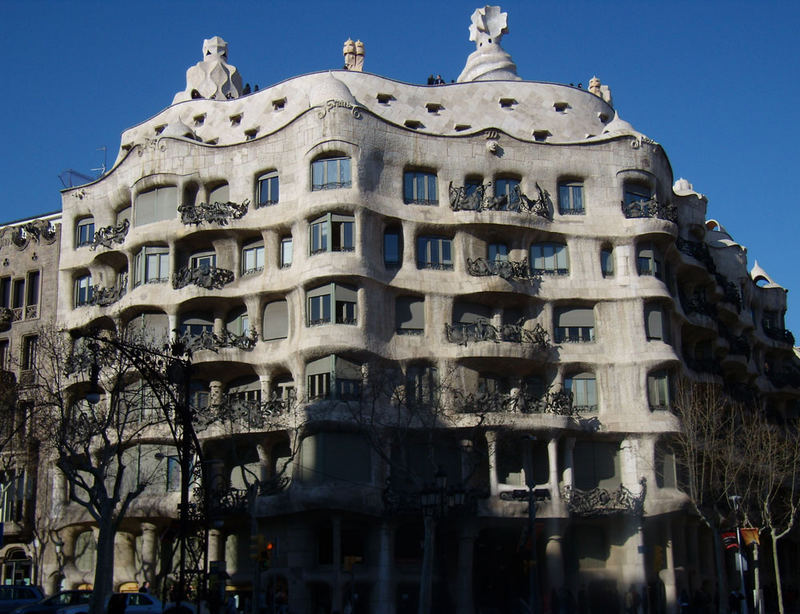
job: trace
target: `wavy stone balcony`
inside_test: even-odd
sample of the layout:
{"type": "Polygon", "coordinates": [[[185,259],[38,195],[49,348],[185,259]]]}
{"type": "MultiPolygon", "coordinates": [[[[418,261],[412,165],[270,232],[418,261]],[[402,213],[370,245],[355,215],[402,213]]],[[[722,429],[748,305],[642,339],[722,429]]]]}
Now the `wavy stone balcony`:
{"type": "Polygon", "coordinates": [[[197,205],[191,204],[181,204],[177,209],[181,216],[181,220],[183,224],[187,225],[191,224],[198,225],[203,223],[214,224],[221,226],[225,226],[232,220],[240,219],[247,213],[250,201],[247,199],[241,203],[227,202],[201,203],[197,205]]]}
{"type": "Polygon", "coordinates": [[[227,269],[205,266],[191,268],[187,266],[182,267],[174,274],[172,284],[174,289],[180,289],[190,285],[195,285],[202,288],[209,289],[220,289],[234,280],[234,273],[227,269]]]}
{"type": "Polygon", "coordinates": [[[532,214],[552,221],[552,201],[547,191],[542,189],[536,182],[538,196],[532,199],[525,195],[517,185],[513,188],[511,194],[494,195],[491,190],[492,182],[476,186],[453,186],[451,181],[448,188],[449,192],[450,207],[454,211],[507,211],[532,214]]]}
{"type": "Polygon", "coordinates": [[[644,503],[647,490],[645,477],[640,479],[640,492],[636,494],[622,484],[615,490],[610,490],[598,487],[590,490],[583,490],[568,486],[562,487],[561,494],[571,514],[587,518],[608,516],[618,514],[641,516],[644,510],[644,503]]]}
{"type": "Polygon", "coordinates": [[[621,201],[621,205],[622,211],[626,218],[632,219],[643,218],[656,218],[672,222],[677,224],[678,218],[677,207],[671,203],[662,203],[654,198],[646,201],[636,201],[628,203],[621,201]]]}
{"type": "Polygon", "coordinates": [[[531,344],[537,349],[544,351],[550,350],[549,335],[538,322],[533,329],[527,329],[523,327],[524,318],[513,324],[504,324],[498,327],[494,326],[489,320],[482,318],[473,323],[467,323],[445,324],[445,331],[446,337],[449,342],[465,346],[471,342],[490,341],[495,343],[504,342],[531,344]]]}
{"type": "Polygon", "coordinates": [[[762,323],[762,328],[765,335],[769,338],[776,341],[787,343],[793,346],[795,340],[793,334],[787,329],[779,328],[771,326],[768,321],[764,320],[762,323]]]}

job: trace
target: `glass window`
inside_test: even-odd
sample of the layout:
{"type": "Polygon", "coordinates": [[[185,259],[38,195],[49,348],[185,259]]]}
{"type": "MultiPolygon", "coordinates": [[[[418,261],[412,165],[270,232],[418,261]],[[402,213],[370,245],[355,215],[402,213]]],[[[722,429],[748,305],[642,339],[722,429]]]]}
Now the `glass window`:
{"type": "Polygon", "coordinates": [[[333,392],[338,399],[351,399],[360,397],[362,377],[362,368],[361,364],[350,361],[338,356],[330,355],[310,362],[306,365],[307,387],[307,394],[310,399],[314,399],[330,397],[333,392]]]}
{"type": "Polygon", "coordinates": [[[596,382],[594,374],[590,373],[581,373],[564,379],[564,389],[568,392],[572,394],[572,405],[575,410],[586,412],[592,412],[597,410],[597,405],[596,382]]]}
{"type": "Polygon", "coordinates": [[[508,254],[509,250],[507,245],[502,243],[492,243],[488,245],[488,261],[493,262],[508,261],[508,254]]]}
{"type": "Polygon", "coordinates": [[[307,318],[308,326],[312,326],[331,322],[331,316],[335,317],[336,324],[348,324],[353,325],[357,324],[357,288],[341,284],[333,283],[307,291],[307,318]]]}
{"type": "Polygon", "coordinates": [[[401,296],[396,299],[395,309],[396,307],[396,331],[398,334],[411,335],[420,335],[424,333],[425,316],[424,313],[424,298],[411,296],[401,296]]]}
{"type": "Polygon", "coordinates": [[[662,258],[660,252],[654,244],[648,242],[640,245],[637,252],[637,269],[639,275],[651,275],[659,279],[663,279],[662,266],[662,258]]]}
{"type": "Polygon", "coordinates": [[[230,202],[229,193],[229,187],[227,183],[214,187],[208,194],[208,202],[212,204],[216,203],[219,204],[224,204],[230,202]]]}
{"type": "Polygon", "coordinates": [[[604,247],[601,251],[601,269],[603,277],[610,277],[614,275],[614,265],[613,250],[608,247],[604,247]]]}
{"type": "Polygon", "coordinates": [[[93,296],[93,288],[91,275],[85,275],[77,278],[75,281],[75,298],[74,303],[76,307],[89,304],[93,296]]]}
{"type": "Polygon", "coordinates": [[[329,214],[313,221],[310,226],[310,251],[312,255],[323,252],[332,251],[336,252],[345,251],[354,251],[354,219],[352,215],[329,214]]]}
{"type": "Polygon", "coordinates": [[[12,297],[13,301],[12,306],[15,309],[21,308],[24,306],[25,294],[25,279],[14,279],[13,282],[12,293],[12,297]]]}
{"type": "Polygon", "coordinates": [[[176,186],[164,186],[146,192],[140,193],[136,198],[134,202],[134,226],[137,226],[175,218],[177,214],[178,190],[176,186]]]}
{"type": "Polygon", "coordinates": [[[179,458],[176,456],[169,456],[165,459],[167,460],[166,477],[166,490],[169,492],[176,492],[180,490],[181,482],[181,470],[179,458]]]}
{"type": "Polygon", "coordinates": [[[78,221],[76,229],[76,238],[75,242],[77,247],[87,246],[92,244],[94,239],[94,221],[93,217],[87,217],[78,221]]]}
{"type": "Polygon", "coordinates": [[[647,187],[634,184],[626,184],[624,190],[624,203],[627,205],[634,203],[650,201],[652,195],[651,190],[647,187]]]}
{"type": "Polygon", "coordinates": [[[8,365],[9,357],[9,343],[10,343],[8,339],[0,339],[0,371],[6,370],[8,365]]]}
{"type": "Polygon", "coordinates": [[[495,180],[495,198],[505,198],[499,208],[505,208],[511,205],[518,205],[520,197],[520,182],[518,179],[510,178],[499,178],[495,180]]]}
{"type": "Polygon", "coordinates": [[[40,271],[33,271],[28,274],[27,300],[26,304],[29,313],[26,314],[26,317],[35,317],[31,315],[31,308],[35,308],[39,303],[39,291],[40,271]]]}
{"type": "Polygon", "coordinates": [[[396,228],[385,229],[384,236],[384,243],[383,250],[385,267],[390,268],[397,268],[401,266],[402,260],[402,245],[401,241],[402,231],[396,228]]]}
{"type": "Polygon", "coordinates": [[[11,278],[7,276],[0,279],[0,306],[9,308],[11,305],[11,278]]]}
{"type": "Polygon", "coordinates": [[[417,268],[422,269],[428,269],[453,270],[451,239],[443,237],[420,236],[417,240],[417,268]]]}
{"type": "Polygon", "coordinates": [[[279,179],[277,171],[273,171],[261,176],[258,180],[258,203],[257,207],[262,207],[275,204],[279,201],[279,179]]]}
{"type": "Polygon", "coordinates": [[[658,304],[647,304],[645,307],[645,322],[646,338],[649,340],[662,340],[669,343],[669,322],[663,306],[658,304]]]}
{"type": "Polygon", "coordinates": [[[555,343],[573,342],[587,342],[594,341],[594,317],[592,308],[561,308],[556,310],[555,343]]]}
{"type": "Polygon", "coordinates": [[[665,369],[648,374],[648,399],[651,410],[667,410],[670,406],[670,380],[668,372],[665,369]]]}
{"type": "Polygon", "coordinates": [[[226,329],[231,333],[235,335],[247,335],[250,331],[249,317],[247,313],[246,307],[243,306],[231,311],[228,315],[226,321],[226,329]]]}
{"type": "Polygon", "coordinates": [[[568,275],[569,271],[567,246],[563,243],[547,242],[537,243],[532,245],[530,259],[532,273],[537,274],[568,275]]]}
{"type": "Polygon", "coordinates": [[[242,275],[246,275],[262,271],[264,270],[264,261],[265,249],[262,242],[258,242],[258,243],[245,246],[242,251],[242,275]]]}
{"type": "Polygon", "coordinates": [[[143,283],[163,283],[169,281],[169,248],[157,246],[145,246],[135,257],[134,262],[135,268],[134,285],[137,286],[143,283]]]}
{"type": "Polygon", "coordinates": [[[311,326],[324,323],[329,323],[331,320],[331,294],[321,294],[323,295],[310,296],[308,300],[308,325],[311,326]]]}
{"type": "Polygon", "coordinates": [[[208,270],[212,269],[216,267],[216,256],[214,252],[204,252],[193,255],[190,259],[190,268],[208,270]]]}
{"type": "Polygon", "coordinates": [[[213,333],[214,325],[214,320],[212,315],[207,313],[198,313],[196,314],[188,314],[181,319],[179,330],[181,335],[198,336],[213,333]]]}
{"type": "Polygon", "coordinates": [[[559,213],[563,215],[580,215],[585,213],[583,199],[583,184],[579,182],[564,182],[559,184],[559,213]]]}
{"type": "Polygon", "coordinates": [[[435,173],[420,171],[406,171],[404,174],[404,203],[411,204],[438,205],[437,177],[435,173]]]}
{"type": "Polygon", "coordinates": [[[283,299],[267,303],[264,308],[263,321],[263,335],[265,341],[288,338],[288,305],[286,300],[283,299]]]}
{"type": "Polygon", "coordinates": [[[321,190],[328,189],[347,188],[351,187],[351,166],[349,157],[338,157],[336,158],[328,158],[316,160],[312,163],[312,190],[321,190]]]}
{"type": "Polygon", "coordinates": [[[438,393],[439,385],[438,372],[437,368],[429,365],[414,365],[407,368],[405,381],[406,389],[406,402],[413,405],[428,405],[436,402],[438,393]]]}
{"type": "Polygon", "coordinates": [[[293,258],[293,245],[292,236],[281,238],[280,251],[280,264],[281,268],[287,268],[291,266],[293,258]]]}
{"type": "Polygon", "coordinates": [[[38,336],[28,336],[23,339],[22,358],[21,362],[23,370],[30,370],[36,367],[38,345],[38,336]]]}

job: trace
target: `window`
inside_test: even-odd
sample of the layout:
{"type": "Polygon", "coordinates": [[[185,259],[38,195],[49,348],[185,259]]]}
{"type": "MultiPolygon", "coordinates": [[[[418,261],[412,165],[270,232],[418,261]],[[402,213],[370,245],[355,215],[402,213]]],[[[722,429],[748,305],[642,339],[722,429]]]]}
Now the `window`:
{"type": "Polygon", "coordinates": [[[424,331],[425,318],[424,311],[424,298],[411,296],[401,296],[396,298],[395,308],[396,330],[397,334],[406,335],[422,335],[424,331]]]}
{"type": "Polygon", "coordinates": [[[310,251],[311,255],[324,252],[354,251],[354,217],[350,215],[334,214],[330,213],[311,222],[310,229],[310,251]]]}
{"type": "Polygon", "coordinates": [[[265,250],[263,242],[260,241],[244,247],[242,251],[242,275],[246,275],[256,273],[264,270],[264,258],[265,250]]]}
{"type": "Polygon", "coordinates": [[[491,321],[492,316],[490,308],[484,305],[474,303],[458,301],[453,304],[453,327],[459,326],[465,332],[471,332],[475,330],[477,322],[486,321],[491,321]]]}
{"type": "MultiPolygon", "coordinates": [[[[369,441],[362,434],[349,432],[319,432],[304,437],[300,449],[298,479],[304,483],[329,485],[333,482],[341,482],[349,487],[357,483],[366,484],[371,483],[371,451],[369,441]]],[[[342,546],[341,555],[343,559],[362,560],[365,554],[361,530],[350,530],[345,526],[342,531],[342,546]]],[[[318,561],[324,564],[333,562],[333,536],[329,523],[325,530],[321,531],[317,539],[319,544],[318,561]]]]}
{"type": "Polygon", "coordinates": [[[662,305],[656,304],[645,304],[645,328],[647,340],[661,340],[668,343],[670,339],[670,330],[668,317],[665,309],[662,305]]]}
{"type": "Polygon", "coordinates": [[[583,196],[583,184],[579,182],[563,182],[558,185],[559,193],[559,213],[562,215],[580,215],[585,214],[583,196]]]}
{"type": "Polygon", "coordinates": [[[488,246],[488,260],[491,262],[495,262],[508,261],[509,251],[507,245],[502,243],[490,243],[488,246]]]}
{"type": "Polygon", "coordinates": [[[166,456],[167,463],[166,476],[166,488],[167,492],[176,492],[180,490],[181,482],[181,470],[179,458],[176,456],[166,456]]]}
{"type": "Polygon", "coordinates": [[[94,217],[86,217],[81,219],[77,222],[75,243],[76,247],[80,247],[90,245],[93,243],[94,237],[94,217]]]}
{"type": "Polygon", "coordinates": [[[406,171],[404,174],[404,203],[409,204],[438,205],[437,177],[435,173],[419,171],[406,171]]]}
{"type": "Polygon", "coordinates": [[[75,281],[75,286],[74,305],[77,307],[86,305],[90,303],[93,297],[93,293],[92,278],[90,274],[88,274],[77,278],[75,281]]]}
{"type": "Polygon", "coordinates": [[[626,206],[633,203],[644,202],[651,200],[652,196],[651,190],[645,186],[633,184],[626,184],[624,188],[624,202],[626,206]]]}
{"type": "Polygon", "coordinates": [[[2,339],[0,342],[0,371],[3,371],[7,369],[9,358],[9,339],[2,339]]]}
{"type": "Polygon", "coordinates": [[[406,402],[410,405],[429,405],[437,401],[439,382],[437,368],[429,365],[413,365],[408,367],[406,373],[405,382],[406,402]]]}
{"type": "Polygon", "coordinates": [[[214,320],[212,314],[200,313],[188,314],[181,319],[179,329],[181,335],[198,336],[205,334],[209,334],[213,333],[214,325],[214,320]]]}
{"type": "Polygon", "coordinates": [[[279,180],[277,171],[273,171],[259,177],[258,182],[258,203],[257,208],[275,204],[279,201],[279,180]]]}
{"type": "Polygon", "coordinates": [[[498,207],[502,209],[511,206],[519,204],[520,182],[518,179],[510,178],[499,178],[495,180],[495,198],[504,200],[498,207]]]}
{"type": "Polygon", "coordinates": [[[563,243],[547,242],[537,243],[532,245],[530,258],[532,273],[537,274],[567,275],[569,270],[567,246],[563,243]]]}
{"type": "Polygon", "coordinates": [[[311,362],[306,365],[307,387],[307,394],[309,399],[334,398],[345,400],[357,398],[360,394],[362,378],[362,365],[334,355],[330,355],[311,362]]]}
{"type": "Polygon", "coordinates": [[[280,249],[280,268],[287,268],[291,266],[293,257],[293,245],[292,236],[281,238],[280,249]]]}
{"type": "Polygon", "coordinates": [[[592,308],[561,308],[556,310],[555,343],[573,342],[589,342],[594,341],[594,317],[592,308]]]}
{"type": "Polygon", "coordinates": [[[428,269],[453,270],[451,239],[442,237],[423,236],[417,238],[417,269],[428,269]]]}
{"type": "Polygon", "coordinates": [[[25,279],[13,279],[12,294],[12,307],[15,309],[20,309],[24,307],[25,291],[25,279]]]}
{"type": "Polygon", "coordinates": [[[596,380],[593,373],[581,373],[565,378],[564,389],[572,394],[572,406],[576,411],[593,412],[597,410],[596,380]]]}
{"type": "Polygon", "coordinates": [[[330,189],[347,188],[351,187],[351,161],[349,157],[337,157],[315,160],[312,164],[312,191],[330,189]]]}
{"type": "Polygon", "coordinates": [[[603,277],[610,277],[614,275],[614,256],[612,248],[608,247],[603,247],[601,250],[601,270],[603,277]]]}
{"type": "Polygon", "coordinates": [[[38,317],[38,309],[40,289],[40,271],[32,271],[28,273],[27,286],[28,284],[27,293],[26,312],[25,319],[38,317]]]}
{"type": "Polygon", "coordinates": [[[611,490],[618,488],[621,482],[620,478],[619,455],[619,444],[614,442],[594,441],[579,441],[575,443],[573,453],[574,475],[574,487],[583,490],[591,490],[595,488],[603,488],[611,490]]]}
{"type": "Polygon", "coordinates": [[[164,186],[145,192],[140,193],[136,198],[134,202],[134,226],[138,226],[155,222],[174,219],[177,214],[178,190],[176,186],[164,186]]]}
{"type": "Polygon", "coordinates": [[[21,362],[22,366],[22,370],[29,370],[34,369],[36,365],[38,346],[38,336],[28,336],[23,339],[22,358],[21,362]]]}
{"type": "Polygon", "coordinates": [[[665,370],[660,370],[648,374],[647,382],[648,386],[648,399],[651,410],[667,410],[670,406],[670,380],[669,373],[665,370]]]}
{"type": "Polygon", "coordinates": [[[672,447],[659,442],[655,447],[655,465],[656,483],[659,488],[678,488],[676,461],[675,453],[672,447]]]}
{"type": "Polygon", "coordinates": [[[333,313],[336,323],[353,325],[357,324],[357,288],[341,284],[332,283],[307,291],[307,325],[312,326],[320,324],[330,323],[333,313]]]}
{"type": "Polygon", "coordinates": [[[265,341],[288,338],[288,302],[284,299],[267,303],[264,308],[263,321],[263,336],[265,341]]]}
{"type": "Polygon", "coordinates": [[[637,269],[639,275],[651,275],[659,279],[663,279],[662,266],[662,258],[659,250],[651,243],[644,243],[639,246],[637,253],[637,269]]]}
{"type": "Polygon", "coordinates": [[[145,246],[134,258],[135,273],[134,278],[134,286],[151,283],[164,283],[169,281],[169,248],[158,246],[145,246]]]}
{"type": "Polygon", "coordinates": [[[8,308],[11,307],[11,278],[7,276],[0,279],[0,306],[8,308]]]}
{"type": "Polygon", "coordinates": [[[190,268],[195,269],[199,269],[207,271],[216,267],[216,254],[212,251],[207,252],[202,252],[194,254],[190,259],[190,268]]]}
{"type": "Polygon", "coordinates": [[[384,240],[383,247],[384,263],[387,268],[399,268],[402,264],[402,231],[398,228],[389,228],[384,231],[384,240]]]}
{"type": "Polygon", "coordinates": [[[248,335],[250,331],[250,326],[249,319],[246,307],[243,306],[231,311],[226,318],[226,329],[232,334],[239,336],[248,335]]]}
{"type": "Polygon", "coordinates": [[[209,203],[213,204],[215,203],[224,204],[230,202],[229,193],[229,187],[227,183],[225,183],[214,188],[209,191],[208,198],[209,203]]]}

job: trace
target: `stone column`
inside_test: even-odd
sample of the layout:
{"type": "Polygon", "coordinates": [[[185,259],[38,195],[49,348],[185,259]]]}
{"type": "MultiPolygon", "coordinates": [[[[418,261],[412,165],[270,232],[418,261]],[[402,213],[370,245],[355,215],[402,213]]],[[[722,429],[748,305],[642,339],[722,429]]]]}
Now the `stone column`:
{"type": "Polygon", "coordinates": [[[114,541],[114,586],[116,590],[119,585],[126,582],[132,582],[136,581],[135,559],[135,540],[133,535],[128,532],[118,531],[115,536],[114,541]]]}
{"type": "Polygon", "coordinates": [[[477,533],[474,519],[468,517],[461,525],[459,535],[458,558],[457,586],[456,591],[456,611],[460,614],[474,614],[473,591],[473,572],[474,546],[477,533]]]}
{"type": "Polygon", "coordinates": [[[668,515],[663,523],[664,527],[664,553],[666,568],[659,571],[659,576],[664,584],[665,589],[666,611],[670,613],[677,613],[679,609],[678,591],[677,586],[674,553],[674,546],[672,526],[672,518],[668,515]]]}
{"type": "Polygon", "coordinates": [[[574,487],[574,460],[573,455],[575,443],[575,437],[569,437],[564,440],[564,466],[562,476],[562,482],[565,487],[574,487]]]}
{"type": "Polygon", "coordinates": [[[498,495],[499,489],[498,485],[497,464],[497,432],[493,430],[487,430],[485,433],[487,444],[487,455],[489,475],[490,496],[494,497],[498,495]]]}
{"type": "MultiPolygon", "coordinates": [[[[225,542],[222,531],[218,529],[209,529],[208,536],[207,553],[209,562],[214,561],[224,560],[225,554],[223,549],[223,545],[225,542]]],[[[226,572],[227,570],[227,564],[226,566],[226,572]]]]}
{"type": "MultiPolygon", "coordinates": [[[[239,572],[238,562],[239,546],[239,536],[235,533],[231,533],[226,536],[224,544],[224,558],[226,565],[226,572],[232,577],[239,572]]],[[[211,537],[209,534],[209,549],[211,545],[211,537]]],[[[221,539],[221,535],[218,531],[218,539],[221,539]]],[[[220,544],[218,540],[217,547],[219,551],[220,544]]]]}
{"type": "Polygon", "coordinates": [[[156,572],[156,551],[157,545],[156,534],[157,528],[154,524],[143,522],[141,525],[142,534],[141,551],[142,569],[145,581],[154,583],[156,572]]]}
{"type": "Polygon", "coordinates": [[[560,596],[560,591],[564,584],[563,536],[565,526],[559,518],[550,518],[545,520],[545,563],[547,574],[547,582],[545,587],[547,591],[556,591],[560,596]]]}
{"type": "Polygon", "coordinates": [[[379,530],[379,545],[378,560],[376,568],[377,578],[375,584],[375,589],[372,601],[372,611],[387,614],[394,614],[395,606],[394,553],[394,527],[386,520],[382,520],[379,530]]]}
{"type": "Polygon", "coordinates": [[[561,498],[559,490],[558,461],[558,437],[552,436],[548,442],[547,446],[549,471],[548,476],[548,484],[552,501],[556,505],[560,504],[561,498]]]}

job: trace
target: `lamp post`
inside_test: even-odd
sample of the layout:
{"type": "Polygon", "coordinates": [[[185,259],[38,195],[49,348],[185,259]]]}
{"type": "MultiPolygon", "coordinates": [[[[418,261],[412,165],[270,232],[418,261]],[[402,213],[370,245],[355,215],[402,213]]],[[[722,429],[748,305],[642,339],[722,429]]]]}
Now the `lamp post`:
{"type": "Polygon", "coordinates": [[[739,519],[738,515],[741,498],[739,495],[732,495],[728,497],[730,501],[734,511],[736,519],[736,533],[738,550],[737,550],[739,574],[740,578],[740,592],[742,599],[742,614],[748,614],[748,602],[746,596],[746,592],[744,573],[744,557],[742,545],[739,519]]]}

